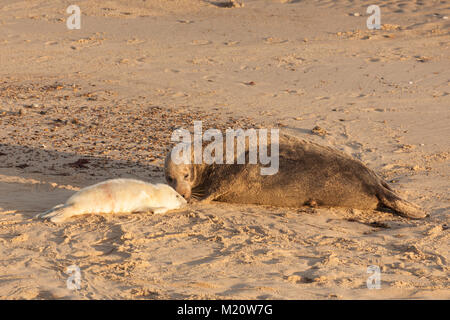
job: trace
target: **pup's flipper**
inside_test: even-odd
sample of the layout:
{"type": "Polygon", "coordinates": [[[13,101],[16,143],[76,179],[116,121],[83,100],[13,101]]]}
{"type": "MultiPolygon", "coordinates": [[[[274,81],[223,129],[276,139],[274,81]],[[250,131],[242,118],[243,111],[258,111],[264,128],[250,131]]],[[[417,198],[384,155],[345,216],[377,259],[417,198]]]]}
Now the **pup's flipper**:
{"type": "Polygon", "coordinates": [[[40,213],[36,215],[35,214],[35,218],[44,218],[42,217],[50,213],[55,211],[56,210],[65,206],[64,204],[60,204],[53,207],[53,208],[44,212],[40,213]]]}
{"type": "Polygon", "coordinates": [[[154,208],[149,208],[149,211],[153,212],[155,214],[161,214],[166,213],[169,209],[165,207],[152,207],[154,208]]]}
{"type": "Polygon", "coordinates": [[[51,219],[49,220],[55,223],[59,223],[63,222],[67,219],[77,214],[73,209],[72,205],[59,205],[43,213],[37,215],[36,217],[44,219],[51,219]]]}

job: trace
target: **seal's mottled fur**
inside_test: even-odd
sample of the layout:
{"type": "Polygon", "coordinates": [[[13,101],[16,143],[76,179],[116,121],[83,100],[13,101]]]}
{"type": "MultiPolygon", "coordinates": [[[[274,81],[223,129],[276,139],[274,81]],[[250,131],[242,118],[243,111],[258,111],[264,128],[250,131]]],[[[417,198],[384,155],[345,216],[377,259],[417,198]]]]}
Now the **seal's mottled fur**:
{"type": "MultiPolygon", "coordinates": [[[[279,144],[279,172],[273,175],[260,175],[260,164],[202,164],[175,164],[171,158],[171,152],[167,155],[165,163],[166,182],[187,199],[198,198],[208,201],[216,200],[225,202],[293,207],[300,207],[313,204],[324,206],[346,207],[360,209],[376,209],[384,206],[391,209],[401,216],[418,219],[425,217],[426,213],[416,206],[395,194],[388,184],[381,179],[361,162],[337,150],[285,135],[280,135],[279,144]]],[[[246,155],[248,160],[248,149],[246,155]]]]}

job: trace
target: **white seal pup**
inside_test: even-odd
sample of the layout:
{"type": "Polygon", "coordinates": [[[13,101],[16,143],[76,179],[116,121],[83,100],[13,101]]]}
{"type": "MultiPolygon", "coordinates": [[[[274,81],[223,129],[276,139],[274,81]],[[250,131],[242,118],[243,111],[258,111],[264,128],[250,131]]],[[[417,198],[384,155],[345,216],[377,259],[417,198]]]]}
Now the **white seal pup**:
{"type": "Polygon", "coordinates": [[[58,205],[46,212],[37,215],[37,217],[50,220],[55,223],[60,223],[73,216],[91,213],[127,213],[152,211],[154,213],[164,213],[170,210],[177,209],[186,204],[186,200],[171,187],[165,184],[153,184],[142,181],[131,179],[112,179],[82,189],[77,192],[68,199],[65,204],[58,205]]]}

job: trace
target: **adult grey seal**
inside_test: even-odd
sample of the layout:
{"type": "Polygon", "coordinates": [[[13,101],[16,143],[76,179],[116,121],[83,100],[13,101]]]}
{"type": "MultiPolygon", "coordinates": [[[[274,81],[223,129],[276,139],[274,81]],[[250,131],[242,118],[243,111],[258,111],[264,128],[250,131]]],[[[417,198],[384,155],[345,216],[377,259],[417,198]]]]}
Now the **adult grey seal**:
{"type": "MultiPolygon", "coordinates": [[[[405,217],[417,219],[427,217],[426,213],[415,205],[399,197],[386,182],[381,179],[361,162],[337,150],[293,137],[286,135],[280,135],[279,142],[279,167],[278,172],[272,175],[261,175],[260,169],[265,166],[258,164],[235,164],[202,163],[178,164],[172,159],[173,148],[165,158],[165,176],[167,183],[187,200],[193,198],[208,201],[218,201],[236,203],[296,207],[311,205],[334,207],[343,207],[359,209],[380,209],[384,207],[390,208],[397,214],[405,217]]],[[[248,147],[245,151],[245,158],[249,160],[249,152],[248,147]]],[[[267,148],[272,147],[269,141],[267,148]]]]}

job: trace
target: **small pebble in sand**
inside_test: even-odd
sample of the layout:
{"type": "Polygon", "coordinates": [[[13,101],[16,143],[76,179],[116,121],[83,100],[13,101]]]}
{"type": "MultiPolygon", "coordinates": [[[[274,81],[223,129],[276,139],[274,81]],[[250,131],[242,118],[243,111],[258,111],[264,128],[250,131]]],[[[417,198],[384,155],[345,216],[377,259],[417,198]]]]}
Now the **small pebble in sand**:
{"type": "Polygon", "coordinates": [[[416,56],[416,61],[424,63],[430,61],[431,59],[430,57],[424,56],[416,56]]]}
{"type": "Polygon", "coordinates": [[[236,8],[242,7],[246,6],[245,5],[242,0],[240,1],[235,0],[231,0],[230,2],[232,7],[238,7],[236,8]]]}
{"type": "Polygon", "coordinates": [[[233,0],[228,0],[230,1],[222,2],[224,3],[220,2],[216,3],[215,5],[222,8],[235,8],[244,7],[244,4],[242,0],[241,1],[233,0]]]}
{"type": "Polygon", "coordinates": [[[317,276],[319,277],[315,277],[313,280],[314,282],[319,283],[323,283],[328,281],[328,278],[325,276],[317,276]]]}
{"type": "Polygon", "coordinates": [[[324,135],[328,134],[326,130],[318,126],[316,126],[310,131],[314,134],[321,136],[326,136],[324,135]]]}
{"type": "Polygon", "coordinates": [[[318,207],[318,203],[314,200],[311,200],[306,203],[304,204],[306,205],[314,208],[317,207],[318,207]]]}
{"type": "Polygon", "coordinates": [[[297,275],[292,275],[290,276],[286,276],[285,278],[288,282],[295,283],[301,283],[302,281],[302,277],[297,275]]]}
{"type": "Polygon", "coordinates": [[[34,103],[32,104],[27,104],[23,105],[24,107],[25,108],[30,108],[28,109],[37,108],[40,106],[38,104],[34,103]]]}

